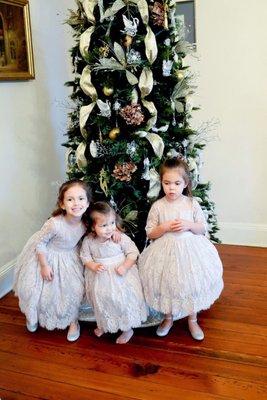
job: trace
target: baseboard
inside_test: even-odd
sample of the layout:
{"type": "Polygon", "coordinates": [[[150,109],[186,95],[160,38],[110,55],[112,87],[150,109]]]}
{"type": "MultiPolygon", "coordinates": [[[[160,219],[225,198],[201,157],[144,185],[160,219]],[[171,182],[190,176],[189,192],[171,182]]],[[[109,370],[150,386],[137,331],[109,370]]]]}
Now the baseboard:
{"type": "Polygon", "coordinates": [[[16,260],[13,260],[1,267],[0,268],[0,298],[1,298],[11,291],[13,286],[13,276],[16,260]]]}
{"type": "Polygon", "coordinates": [[[218,236],[222,242],[222,243],[227,244],[232,244],[252,246],[267,247],[267,225],[261,224],[232,223],[224,222],[220,222],[219,225],[220,230],[218,236]]]}

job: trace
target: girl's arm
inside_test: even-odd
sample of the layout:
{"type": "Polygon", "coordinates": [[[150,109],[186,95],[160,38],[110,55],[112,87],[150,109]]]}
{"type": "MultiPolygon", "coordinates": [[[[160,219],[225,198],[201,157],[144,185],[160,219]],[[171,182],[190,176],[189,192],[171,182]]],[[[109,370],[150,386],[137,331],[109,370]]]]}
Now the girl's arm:
{"type": "Polygon", "coordinates": [[[160,223],[160,210],[159,203],[155,202],[152,206],[148,214],[147,222],[146,227],[147,237],[150,239],[156,239],[164,235],[165,233],[175,231],[177,230],[177,221],[175,220],[165,221],[164,223],[160,223]]]}
{"type": "Polygon", "coordinates": [[[80,255],[82,261],[85,267],[96,273],[100,273],[104,271],[105,271],[105,267],[100,263],[94,262],[91,252],[90,244],[90,240],[88,236],[86,236],[83,240],[81,248],[80,255]]]}
{"type": "Polygon", "coordinates": [[[47,245],[52,238],[56,235],[56,229],[54,221],[51,217],[43,226],[38,234],[36,249],[37,258],[41,268],[40,272],[43,279],[50,281],[53,279],[53,272],[47,261],[46,253],[47,249],[47,245]]]}
{"type": "Polygon", "coordinates": [[[124,262],[119,266],[116,269],[117,274],[123,276],[136,262],[136,260],[130,258],[126,258],[124,262]]]}
{"type": "Polygon", "coordinates": [[[204,235],[206,231],[204,224],[201,222],[193,222],[185,220],[179,219],[177,222],[176,227],[177,227],[176,231],[179,232],[191,231],[192,233],[196,234],[200,234],[204,235]]]}
{"type": "Polygon", "coordinates": [[[43,279],[50,281],[53,279],[53,273],[52,268],[48,265],[46,256],[44,253],[38,252],[37,253],[37,257],[40,264],[41,270],[41,275],[43,279]]]}
{"type": "Polygon", "coordinates": [[[205,216],[199,204],[195,199],[192,200],[193,214],[193,223],[192,221],[188,221],[181,219],[178,220],[178,227],[177,231],[183,232],[184,231],[190,231],[195,234],[199,235],[203,235],[207,234],[207,224],[205,216]]]}
{"type": "Polygon", "coordinates": [[[94,262],[95,261],[86,261],[85,263],[84,261],[84,266],[92,271],[96,273],[100,273],[104,271],[105,271],[105,267],[102,264],[94,262]]]}
{"type": "Polygon", "coordinates": [[[123,276],[132,266],[136,264],[136,261],[139,255],[139,251],[134,242],[126,235],[122,233],[121,236],[121,248],[126,257],[126,258],[123,263],[119,265],[116,269],[116,271],[119,275],[123,276]]]}

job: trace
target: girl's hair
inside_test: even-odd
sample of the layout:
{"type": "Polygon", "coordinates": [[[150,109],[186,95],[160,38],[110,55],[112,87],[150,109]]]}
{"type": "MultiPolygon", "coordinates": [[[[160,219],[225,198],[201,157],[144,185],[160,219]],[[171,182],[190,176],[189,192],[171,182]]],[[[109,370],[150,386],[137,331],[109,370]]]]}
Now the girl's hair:
{"type": "MultiPolygon", "coordinates": [[[[76,179],[72,179],[74,180],[65,181],[67,182],[63,183],[59,189],[57,201],[57,208],[52,212],[52,216],[65,215],[66,211],[61,208],[61,206],[64,200],[64,196],[67,190],[74,186],[80,186],[85,191],[88,202],[90,203],[92,199],[92,194],[91,189],[87,183],[83,181],[76,179]]],[[[83,222],[87,225],[87,221],[88,217],[86,212],[85,212],[82,217],[83,222]]]]}
{"type": "Polygon", "coordinates": [[[186,186],[183,191],[183,194],[189,197],[192,197],[192,183],[191,181],[189,168],[187,164],[183,159],[179,158],[169,158],[164,161],[160,168],[160,179],[162,183],[162,181],[164,173],[169,169],[178,169],[181,174],[183,179],[184,179],[186,186]]]}
{"type": "Polygon", "coordinates": [[[115,216],[115,220],[117,229],[123,232],[124,230],[122,226],[122,220],[121,218],[115,211],[107,202],[99,201],[94,203],[89,207],[89,229],[92,233],[95,220],[95,218],[94,213],[98,213],[106,216],[107,215],[111,213],[115,216]]]}

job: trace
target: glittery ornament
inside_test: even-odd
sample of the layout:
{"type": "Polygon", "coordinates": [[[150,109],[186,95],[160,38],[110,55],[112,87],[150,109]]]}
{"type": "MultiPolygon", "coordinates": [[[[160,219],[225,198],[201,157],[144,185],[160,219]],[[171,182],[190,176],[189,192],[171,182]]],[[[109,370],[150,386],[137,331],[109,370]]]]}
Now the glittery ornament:
{"type": "Polygon", "coordinates": [[[157,1],[152,5],[154,6],[149,6],[150,12],[151,10],[151,15],[152,21],[154,25],[161,26],[163,27],[165,24],[165,5],[157,1]]]}
{"type": "Polygon", "coordinates": [[[107,45],[103,46],[99,48],[99,52],[100,56],[106,58],[108,56],[109,52],[109,47],[110,46],[107,45]]]}
{"type": "Polygon", "coordinates": [[[163,76],[167,77],[171,75],[171,71],[173,63],[173,61],[169,60],[163,60],[163,64],[162,69],[163,76]]]}
{"type": "Polygon", "coordinates": [[[120,113],[119,113],[124,119],[128,125],[140,125],[144,120],[144,115],[141,110],[141,106],[138,104],[131,104],[133,105],[128,105],[121,109],[120,113]]]}
{"type": "Polygon", "coordinates": [[[136,35],[139,23],[139,22],[138,18],[132,18],[132,20],[128,19],[124,14],[123,16],[123,20],[125,28],[124,30],[121,30],[121,32],[131,36],[135,36],[136,35]]]}
{"type": "Polygon", "coordinates": [[[131,179],[131,175],[137,170],[137,166],[132,162],[126,162],[121,164],[119,163],[116,164],[114,169],[113,172],[112,176],[114,176],[117,180],[129,182],[131,179]]]}
{"type": "Polygon", "coordinates": [[[127,55],[127,63],[130,64],[139,64],[141,60],[141,54],[137,51],[136,51],[133,49],[131,49],[129,53],[127,55]]]}

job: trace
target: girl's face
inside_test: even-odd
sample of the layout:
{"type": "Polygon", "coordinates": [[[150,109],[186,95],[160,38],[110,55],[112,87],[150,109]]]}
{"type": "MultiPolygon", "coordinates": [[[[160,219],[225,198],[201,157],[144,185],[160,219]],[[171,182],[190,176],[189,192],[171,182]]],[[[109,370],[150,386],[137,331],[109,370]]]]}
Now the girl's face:
{"type": "Polygon", "coordinates": [[[85,190],[79,185],[75,185],[71,187],[64,193],[64,198],[62,204],[60,205],[62,209],[66,211],[67,218],[68,217],[75,218],[81,218],[82,216],[86,210],[88,208],[89,204],[85,190]]]}
{"type": "Polygon", "coordinates": [[[111,212],[108,214],[102,214],[98,212],[94,212],[93,219],[94,219],[93,228],[97,236],[103,241],[110,239],[113,233],[116,229],[116,220],[115,215],[111,212]]]}
{"type": "Polygon", "coordinates": [[[163,173],[162,180],[162,187],[168,201],[173,201],[179,198],[182,194],[187,185],[179,169],[177,168],[173,168],[171,169],[165,169],[167,170],[163,173]]]}

